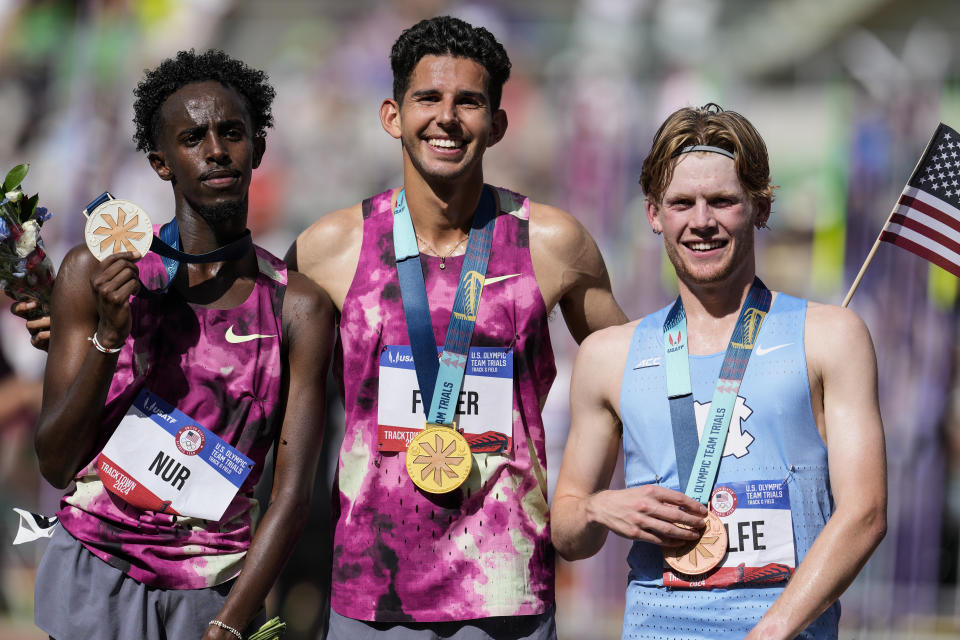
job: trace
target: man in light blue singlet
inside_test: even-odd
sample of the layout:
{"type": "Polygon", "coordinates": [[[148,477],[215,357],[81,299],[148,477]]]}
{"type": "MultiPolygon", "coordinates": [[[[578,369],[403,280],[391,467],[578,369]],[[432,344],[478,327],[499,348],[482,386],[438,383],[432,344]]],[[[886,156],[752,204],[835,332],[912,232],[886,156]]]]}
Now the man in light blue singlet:
{"type": "Polygon", "coordinates": [[[572,424],[552,509],[552,537],[559,554],[572,561],[598,552],[609,530],[632,540],[623,638],[836,638],[840,597],[885,533],[886,486],[883,431],[877,402],[876,359],[868,330],[853,311],[769,292],[755,275],[754,229],[766,226],[773,198],[766,147],[753,126],[739,114],[712,105],[680,109],[668,117],[656,135],[641,176],[650,228],[663,236],[665,248],[678,276],[679,301],[637,321],[597,332],[585,340],[576,359],[571,389],[572,424]],[[625,454],[626,489],[609,490],[621,438],[625,454]]]}

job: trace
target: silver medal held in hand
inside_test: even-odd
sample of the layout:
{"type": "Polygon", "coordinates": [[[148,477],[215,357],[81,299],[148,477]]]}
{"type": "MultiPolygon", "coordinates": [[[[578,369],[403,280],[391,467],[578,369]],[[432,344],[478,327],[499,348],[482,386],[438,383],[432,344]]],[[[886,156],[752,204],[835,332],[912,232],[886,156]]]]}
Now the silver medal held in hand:
{"type": "Polygon", "coordinates": [[[127,200],[114,199],[110,195],[110,199],[100,202],[90,210],[84,209],[86,220],[84,235],[87,247],[96,258],[101,261],[115,253],[135,250],[144,256],[150,249],[153,238],[152,223],[147,213],[137,205],[127,200]]]}

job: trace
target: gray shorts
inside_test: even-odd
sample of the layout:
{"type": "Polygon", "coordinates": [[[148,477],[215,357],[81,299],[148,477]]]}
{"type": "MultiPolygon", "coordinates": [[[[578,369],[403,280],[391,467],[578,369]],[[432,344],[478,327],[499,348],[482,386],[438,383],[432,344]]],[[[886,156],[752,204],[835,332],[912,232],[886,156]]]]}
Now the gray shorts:
{"type": "MultiPolygon", "coordinates": [[[[162,640],[177,638],[200,638],[205,632],[209,622],[220,610],[233,584],[233,580],[211,588],[179,590],[150,587],[136,581],[95,556],[60,525],[51,538],[38,568],[35,586],[34,623],[54,639],[61,640],[162,640]]],[[[251,628],[257,629],[265,617],[262,612],[251,628]]]]}
{"type": "Polygon", "coordinates": [[[557,640],[553,606],[547,612],[537,615],[495,617],[463,621],[435,623],[390,623],[361,621],[345,617],[331,610],[327,640],[426,640],[557,640]]]}

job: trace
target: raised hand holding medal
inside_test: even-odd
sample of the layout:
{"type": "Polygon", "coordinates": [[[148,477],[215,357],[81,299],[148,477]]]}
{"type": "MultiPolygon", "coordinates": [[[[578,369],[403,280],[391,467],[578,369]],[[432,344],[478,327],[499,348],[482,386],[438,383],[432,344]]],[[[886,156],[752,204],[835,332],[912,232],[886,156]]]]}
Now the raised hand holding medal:
{"type": "MultiPolygon", "coordinates": [[[[663,326],[667,387],[677,460],[678,477],[686,495],[705,505],[709,502],[723,452],[734,406],[746,368],[764,318],[770,307],[772,295],[759,278],[755,278],[742,307],[723,361],[702,435],[698,442],[689,369],[686,318],[682,302],[679,297],[668,314],[663,326]]],[[[686,575],[698,576],[713,570],[723,561],[727,547],[727,533],[720,519],[713,511],[709,511],[706,526],[699,539],[677,548],[663,548],[665,561],[673,570],[686,575]]]]}
{"type": "Polygon", "coordinates": [[[85,242],[92,254],[100,261],[113,254],[126,251],[131,252],[136,251],[142,256],[148,252],[154,235],[151,220],[145,211],[133,203],[125,200],[114,199],[109,193],[104,193],[84,209],[84,214],[87,218],[84,231],[85,242]]]}
{"type": "MultiPolygon", "coordinates": [[[[244,255],[253,244],[249,229],[236,240],[215,250],[202,254],[188,254],[179,250],[179,228],[175,218],[161,227],[157,236],[153,234],[153,225],[146,211],[132,202],[114,198],[110,192],[104,192],[86,206],[83,212],[87,219],[85,226],[85,242],[92,254],[101,262],[110,256],[122,252],[137,252],[142,256],[151,250],[161,255],[168,277],[167,286],[158,292],[163,293],[172,283],[178,271],[179,263],[208,263],[236,259],[244,255]]],[[[141,287],[139,295],[151,295],[159,293],[141,287]]]]}

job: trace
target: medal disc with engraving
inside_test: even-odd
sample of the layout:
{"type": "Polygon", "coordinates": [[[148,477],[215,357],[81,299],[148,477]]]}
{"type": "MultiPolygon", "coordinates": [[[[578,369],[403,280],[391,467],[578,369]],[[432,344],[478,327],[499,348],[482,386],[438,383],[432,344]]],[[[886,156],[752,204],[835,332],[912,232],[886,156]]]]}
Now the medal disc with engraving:
{"type": "Polygon", "coordinates": [[[125,200],[111,199],[98,206],[88,214],[84,232],[85,241],[89,249],[100,262],[116,252],[137,251],[143,256],[149,251],[153,238],[153,230],[151,221],[145,211],[135,204],[125,200]]]}
{"type": "Polygon", "coordinates": [[[436,494],[447,493],[459,487],[469,475],[472,464],[472,455],[466,439],[454,428],[447,426],[429,426],[413,438],[407,448],[406,457],[406,468],[415,485],[426,492],[436,494]]]}
{"type": "Polygon", "coordinates": [[[728,541],[726,530],[718,516],[711,511],[707,517],[707,524],[700,538],[680,547],[663,549],[665,561],[675,572],[688,575],[700,575],[709,572],[721,563],[727,551],[728,541]]]}

